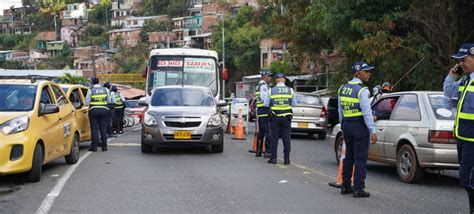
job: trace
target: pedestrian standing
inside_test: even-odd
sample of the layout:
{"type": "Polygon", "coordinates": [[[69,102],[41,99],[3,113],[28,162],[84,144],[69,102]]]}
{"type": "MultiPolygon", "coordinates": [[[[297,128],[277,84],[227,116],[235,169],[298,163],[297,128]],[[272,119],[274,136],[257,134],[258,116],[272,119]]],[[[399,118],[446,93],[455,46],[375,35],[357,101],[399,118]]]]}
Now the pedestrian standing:
{"type": "Polygon", "coordinates": [[[125,99],[120,92],[118,92],[117,88],[114,84],[111,88],[111,91],[114,102],[114,108],[113,129],[113,133],[116,134],[123,134],[123,120],[124,116],[125,104],[124,106],[125,99]]]}
{"type": "Polygon", "coordinates": [[[109,106],[111,102],[111,96],[106,88],[99,85],[99,78],[91,78],[91,82],[93,86],[90,89],[87,93],[86,98],[86,103],[89,107],[89,117],[92,139],[91,145],[89,151],[96,152],[98,146],[101,146],[102,151],[107,151],[107,130],[108,116],[109,106]],[[99,133],[100,135],[100,142],[99,139],[99,133]]]}
{"type": "Polygon", "coordinates": [[[285,85],[286,78],[283,73],[279,73],[275,75],[276,81],[276,86],[269,90],[269,98],[265,98],[264,102],[264,106],[268,105],[270,108],[270,133],[271,137],[270,144],[271,157],[267,162],[271,164],[276,164],[277,155],[278,147],[278,141],[280,137],[282,138],[284,150],[284,164],[290,164],[291,138],[291,122],[293,113],[292,112],[292,106],[295,106],[297,103],[294,93],[293,89],[285,85]]]}
{"type": "MultiPolygon", "coordinates": [[[[107,129],[108,137],[116,137],[116,135],[114,135],[112,126],[115,109],[114,111],[114,102],[111,102],[108,107],[109,108],[107,117],[108,119],[107,125],[107,129]]],[[[110,92],[111,86],[110,82],[106,81],[103,86],[107,89],[108,93],[111,94],[110,92]]],[[[112,99],[113,101],[113,98],[112,99]]]]}
{"type": "Polygon", "coordinates": [[[474,80],[474,43],[469,43],[461,46],[457,54],[450,56],[459,62],[451,68],[448,75],[445,79],[444,84],[444,93],[446,97],[458,99],[457,110],[454,126],[454,135],[457,141],[458,159],[460,165],[459,172],[459,178],[461,185],[467,190],[469,201],[470,213],[474,213],[474,178],[473,174],[474,164],[474,80]],[[456,81],[463,73],[466,76],[456,81]]]}
{"type": "Polygon", "coordinates": [[[262,157],[263,145],[265,141],[265,153],[264,157],[269,158],[271,153],[270,152],[270,148],[269,143],[270,139],[269,116],[269,112],[270,110],[268,102],[265,106],[263,100],[268,99],[269,94],[268,84],[271,81],[272,77],[271,78],[272,73],[267,70],[261,70],[260,75],[261,73],[261,79],[256,88],[256,92],[255,93],[256,97],[257,117],[258,134],[257,139],[257,146],[256,157],[262,157]]]}
{"type": "Polygon", "coordinates": [[[363,86],[363,82],[367,82],[374,67],[367,65],[364,61],[360,61],[353,64],[352,69],[353,79],[340,87],[338,93],[338,104],[339,118],[341,122],[341,126],[346,147],[345,157],[343,160],[343,170],[342,174],[343,180],[341,190],[341,194],[349,194],[353,193],[353,197],[357,198],[366,197],[370,197],[369,193],[364,191],[365,187],[366,170],[366,166],[368,158],[368,154],[369,142],[376,143],[377,139],[376,131],[370,103],[370,93],[367,87],[363,86]],[[353,172],[354,167],[354,189],[351,188],[351,180],[353,172]]]}

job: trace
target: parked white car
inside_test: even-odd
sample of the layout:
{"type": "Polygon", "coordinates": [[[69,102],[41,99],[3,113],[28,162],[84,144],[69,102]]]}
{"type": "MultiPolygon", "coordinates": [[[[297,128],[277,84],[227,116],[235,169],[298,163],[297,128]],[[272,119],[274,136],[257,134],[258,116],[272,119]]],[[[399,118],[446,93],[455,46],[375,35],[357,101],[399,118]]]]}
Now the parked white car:
{"type": "MultiPolygon", "coordinates": [[[[424,169],[458,169],[457,146],[452,132],[456,110],[456,102],[445,97],[442,92],[426,91],[409,91],[389,94],[384,94],[382,98],[372,105],[373,113],[377,119],[375,123],[377,130],[378,142],[369,146],[369,160],[396,166],[399,177],[401,181],[410,183],[418,181],[422,178],[424,169]]],[[[331,137],[330,143],[335,152],[337,161],[339,161],[343,140],[340,124],[334,127],[331,137]]]]}

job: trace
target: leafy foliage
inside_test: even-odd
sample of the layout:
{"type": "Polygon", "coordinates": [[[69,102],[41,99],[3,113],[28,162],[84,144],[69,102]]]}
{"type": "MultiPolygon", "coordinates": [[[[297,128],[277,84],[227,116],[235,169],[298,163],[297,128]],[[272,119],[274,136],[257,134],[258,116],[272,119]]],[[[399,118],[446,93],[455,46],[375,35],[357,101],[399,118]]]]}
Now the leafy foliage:
{"type": "Polygon", "coordinates": [[[85,85],[88,83],[88,79],[84,77],[80,76],[75,76],[69,73],[65,73],[65,74],[56,78],[57,81],[62,84],[76,84],[85,85]]]}

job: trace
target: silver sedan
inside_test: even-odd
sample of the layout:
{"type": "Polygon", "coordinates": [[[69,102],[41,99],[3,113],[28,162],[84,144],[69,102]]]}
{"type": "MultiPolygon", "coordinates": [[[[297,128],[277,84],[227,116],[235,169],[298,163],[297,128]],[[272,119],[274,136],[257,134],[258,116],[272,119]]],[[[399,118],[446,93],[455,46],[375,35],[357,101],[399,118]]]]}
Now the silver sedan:
{"type": "MultiPolygon", "coordinates": [[[[456,108],[456,102],[443,96],[443,92],[425,91],[410,91],[387,94],[372,105],[373,113],[376,119],[376,124],[378,141],[369,147],[369,160],[396,166],[400,181],[412,183],[418,181],[422,178],[425,169],[458,169],[457,149],[455,140],[452,133],[456,108]]],[[[330,142],[335,153],[337,161],[339,161],[343,143],[343,139],[340,124],[334,127],[330,142]]]]}

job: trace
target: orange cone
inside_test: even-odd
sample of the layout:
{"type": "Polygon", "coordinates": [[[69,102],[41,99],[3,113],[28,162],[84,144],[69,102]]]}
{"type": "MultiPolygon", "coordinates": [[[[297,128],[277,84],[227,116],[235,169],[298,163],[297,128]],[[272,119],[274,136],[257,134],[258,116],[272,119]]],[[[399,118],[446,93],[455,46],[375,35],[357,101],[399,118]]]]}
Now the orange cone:
{"type": "MultiPolygon", "coordinates": [[[[346,147],[344,142],[343,140],[341,154],[339,161],[338,174],[336,180],[336,182],[330,182],[329,185],[330,186],[338,188],[341,188],[343,180],[342,182],[343,161],[343,160],[345,157],[346,147]]],[[[352,184],[353,186],[354,178],[354,168],[353,166],[352,184]]]]}
{"type": "Polygon", "coordinates": [[[250,150],[247,150],[251,153],[256,153],[257,147],[258,137],[258,133],[259,132],[255,131],[254,136],[252,147],[250,150]]]}
{"type": "Polygon", "coordinates": [[[235,129],[235,133],[233,139],[240,140],[246,140],[244,133],[243,120],[242,114],[242,110],[239,110],[239,117],[238,115],[237,123],[235,129]]]}

